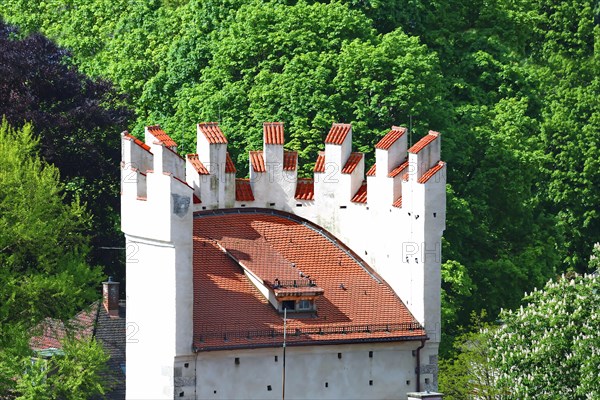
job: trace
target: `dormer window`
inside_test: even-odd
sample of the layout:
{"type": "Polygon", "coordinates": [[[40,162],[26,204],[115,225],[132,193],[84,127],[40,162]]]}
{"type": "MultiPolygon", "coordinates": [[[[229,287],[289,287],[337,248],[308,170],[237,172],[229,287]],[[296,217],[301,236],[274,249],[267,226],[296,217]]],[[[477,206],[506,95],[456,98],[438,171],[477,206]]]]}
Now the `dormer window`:
{"type": "Polygon", "coordinates": [[[303,273],[294,262],[285,259],[266,243],[252,243],[253,246],[262,245],[261,250],[270,257],[264,257],[269,262],[261,263],[250,260],[250,265],[245,261],[238,259],[237,254],[247,254],[246,249],[227,249],[217,242],[218,247],[241,267],[248,278],[268,300],[281,315],[285,311],[299,315],[317,312],[316,299],[324,294],[324,289],[318,286],[315,280],[303,273]],[[278,274],[271,278],[272,274],[278,274]]]}
{"type": "Polygon", "coordinates": [[[281,301],[281,310],[295,311],[295,301],[291,300],[281,301]]]}
{"type": "Polygon", "coordinates": [[[284,300],[279,302],[279,312],[283,313],[284,310],[287,310],[287,312],[311,312],[316,311],[315,303],[314,299],[302,299],[298,300],[284,300]]]}
{"type": "Polygon", "coordinates": [[[313,301],[304,299],[296,302],[296,307],[298,311],[309,311],[313,309],[313,301]]]}

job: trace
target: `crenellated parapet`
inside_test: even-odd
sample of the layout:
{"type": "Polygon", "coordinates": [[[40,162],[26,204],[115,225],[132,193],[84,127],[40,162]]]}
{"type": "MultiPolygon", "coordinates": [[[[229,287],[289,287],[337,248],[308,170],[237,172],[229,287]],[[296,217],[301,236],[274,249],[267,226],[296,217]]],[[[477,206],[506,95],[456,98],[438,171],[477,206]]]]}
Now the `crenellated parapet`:
{"type": "Polygon", "coordinates": [[[317,154],[313,178],[297,179],[298,157],[297,152],[285,150],[284,124],[277,122],[263,123],[263,150],[249,151],[249,181],[236,179],[236,169],[227,149],[227,139],[216,122],[197,124],[197,153],[187,155],[183,158],[177,154],[177,145],[158,125],[145,128],[145,142],[141,141],[125,132],[123,136],[123,177],[128,183],[136,181],[136,186],[127,186],[135,197],[144,200],[147,195],[147,171],[170,173],[173,177],[186,182],[194,191],[194,210],[236,207],[270,207],[292,212],[299,207],[308,207],[321,213],[356,206],[387,208],[401,208],[411,203],[403,195],[411,193],[413,185],[445,181],[445,165],[440,159],[440,134],[432,131],[409,149],[406,128],[394,126],[375,146],[375,164],[365,173],[365,154],[352,151],[352,126],[348,124],[333,124],[325,141],[325,150],[317,154]]]}

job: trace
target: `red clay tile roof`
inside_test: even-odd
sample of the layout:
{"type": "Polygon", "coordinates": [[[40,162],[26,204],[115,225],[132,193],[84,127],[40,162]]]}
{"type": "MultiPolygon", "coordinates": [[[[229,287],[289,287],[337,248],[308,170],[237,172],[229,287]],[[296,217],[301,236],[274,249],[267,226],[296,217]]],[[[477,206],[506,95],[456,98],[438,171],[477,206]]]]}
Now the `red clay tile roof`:
{"type": "Polygon", "coordinates": [[[263,152],[261,151],[250,151],[249,154],[250,162],[252,167],[255,172],[266,172],[266,169],[263,156],[263,152]]]}
{"type": "Polygon", "coordinates": [[[298,156],[297,152],[293,151],[285,151],[284,153],[283,170],[292,171],[296,170],[297,164],[297,160],[298,156]]]}
{"type": "Polygon", "coordinates": [[[445,163],[443,161],[439,161],[436,165],[429,169],[418,181],[418,183],[425,183],[444,167],[445,163]]]}
{"type": "Polygon", "coordinates": [[[99,307],[102,307],[99,301],[92,304],[89,309],[79,312],[74,318],[69,321],[68,328],[61,320],[47,318],[37,327],[41,330],[41,334],[35,336],[30,339],[30,347],[34,350],[41,350],[53,348],[60,349],[62,348],[61,340],[65,339],[69,328],[75,333],[75,337],[80,339],[93,336],[94,326],[99,307]]]}
{"type": "Polygon", "coordinates": [[[236,193],[236,201],[254,201],[254,197],[249,179],[237,178],[236,181],[235,191],[236,193]]]}
{"type": "Polygon", "coordinates": [[[429,131],[428,135],[427,135],[422,138],[407,151],[410,153],[417,154],[429,144],[439,137],[439,132],[431,131],[429,131]]]}
{"type": "Polygon", "coordinates": [[[351,129],[351,124],[333,123],[331,128],[325,140],[325,143],[328,144],[341,145],[344,141],[351,129]]]}
{"type": "Polygon", "coordinates": [[[264,143],[270,145],[284,145],[284,127],[283,123],[279,122],[264,122],[263,127],[264,143]]]}
{"type": "Polygon", "coordinates": [[[319,151],[318,154],[316,162],[314,168],[314,172],[317,173],[321,173],[325,172],[325,154],[323,151],[319,151]]]}
{"type": "Polygon", "coordinates": [[[296,187],[295,198],[299,200],[314,200],[314,179],[298,179],[296,187]]]}
{"type": "Polygon", "coordinates": [[[216,245],[242,268],[249,271],[256,276],[261,279],[266,286],[272,289],[282,291],[287,288],[287,294],[302,292],[322,292],[322,289],[316,286],[316,281],[308,278],[305,275],[294,263],[286,259],[280,252],[276,251],[264,237],[258,237],[256,238],[236,238],[236,240],[224,241],[215,241],[216,245]],[[250,253],[254,257],[247,257],[250,253]]]}
{"type": "Polygon", "coordinates": [[[351,174],[356,168],[359,163],[362,159],[364,155],[363,153],[353,152],[355,153],[351,153],[347,161],[342,170],[343,175],[344,174],[351,174]]]}
{"type": "Polygon", "coordinates": [[[273,210],[249,209],[237,209],[229,212],[221,210],[196,213],[194,221],[194,335],[193,344],[197,351],[230,348],[247,348],[282,345],[283,318],[264,296],[249,280],[239,265],[222,251],[220,247],[238,249],[237,258],[245,263],[272,269],[271,275],[278,273],[278,266],[283,263],[284,269],[301,271],[307,279],[315,280],[325,292],[315,300],[318,312],[311,318],[296,318],[288,312],[287,333],[288,344],[319,344],[373,341],[399,341],[423,339],[427,334],[388,285],[356,255],[320,227],[293,215],[273,210]]]}
{"type": "Polygon", "coordinates": [[[409,164],[408,161],[409,160],[406,160],[397,167],[391,171],[388,175],[388,177],[395,177],[398,175],[407,168],[409,164]]]}
{"type": "Polygon", "coordinates": [[[375,147],[381,149],[388,150],[393,144],[397,140],[405,134],[407,128],[401,127],[393,126],[391,130],[377,143],[375,147]]]}
{"type": "Polygon", "coordinates": [[[402,196],[399,196],[398,199],[395,200],[393,204],[393,206],[398,208],[402,207],[402,196]]]}
{"type": "Polygon", "coordinates": [[[150,147],[147,145],[142,141],[133,136],[127,132],[126,133],[125,131],[123,136],[129,140],[133,140],[136,145],[137,145],[151,154],[150,147]]]}
{"type": "Polygon", "coordinates": [[[148,126],[147,129],[158,141],[162,143],[168,148],[176,147],[177,146],[176,142],[172,139],[171,140],[170,136],[165,133],[159,125],[156,125],[152,126],[148,126]]]}
{"type": "Polygon", "coordinates": [[[236,173],[237,169],[236,171],[235,165],[233,161],[230,156],[229,152],[226,152],[226,158],[225,173],[236,173]]]}
{"type": "Polygon", "coordinates": [[[352,202],[359,203],[366,203],[367,201],[367,182],[365,181],[364,180],[361,186],[351,200],[352,202]]]}
{"type": "Polygon", "coordinates": [[[227,141],[220,128],[217,122],[206,122],[204,123],[199,123],[198,127],[207,139],[210,144],[226,144],[227,141]]]}
{"type": "Polygon", "coordinates": [[[374,165],[367,171],[366,175],[369,176],[375,176],[376,174],[376,164],[372,164],[374,165]]]}
{"type": "Polygon", "coordinates": [[[193,204],[200,204],[202,203],[200,198],[194,193],[193,196],[193,204]]]}
{"type": "Polygon", "coordinates": [[[198,154],[187,154],[186,158],[191,164],[199,175],[209,175],[209,172],[203,164],[199,159],[198,154]]]}

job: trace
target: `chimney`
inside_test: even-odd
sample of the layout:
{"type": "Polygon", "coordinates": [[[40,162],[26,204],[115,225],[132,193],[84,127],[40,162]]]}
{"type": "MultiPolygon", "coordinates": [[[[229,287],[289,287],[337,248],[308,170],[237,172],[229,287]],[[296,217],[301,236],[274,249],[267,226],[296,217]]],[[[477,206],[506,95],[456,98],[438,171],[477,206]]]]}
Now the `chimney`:
{"type": "Polygon", "coordinates": [[[119,282],[114,282],[110,276],[108,281],[103,283],[103,304],[106,310],[110,316],[119,316],[119,282]]]}

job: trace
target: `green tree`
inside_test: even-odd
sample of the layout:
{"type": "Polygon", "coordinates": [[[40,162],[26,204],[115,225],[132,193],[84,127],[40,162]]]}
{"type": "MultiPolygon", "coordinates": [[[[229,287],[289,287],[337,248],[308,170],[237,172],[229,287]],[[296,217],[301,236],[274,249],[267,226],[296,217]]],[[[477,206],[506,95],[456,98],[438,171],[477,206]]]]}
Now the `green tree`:
{"type": "Polygon", "coordinates": [[[23,360],[21,367],[25,372],[17,379],[16,388],[18,395],[17,400],[53,400],[57,399],[74,400],[86,400],[98,395],[105,395],[107,387],[107,379],[106,381],[108,355],[97,341],[91,338],[85,338],[77,339],[72,337],[65,339],[62,343],[62,354],[53,356],[47,359],[38,359],[33,364],[28,357],[23,360]]]}
{"type": "Polygon", "coordinates": [[[600,277],[596,275],[578,275],[570,277],[564,276],[555,281],[551,281],[541,290],[535,290],[523,298],[527,305],[515,311],[506,311],[501,314],[502,324],[494,334],[491,340],[492,347],[490,363],[498,372],[498,388],[504,388],[514,397],[524,399],[590,399],[599,397],[598,372],[600,368],[600,277]]]}
{"type": "Polygon", "coordinates": [[[459,335],[454,342],[453,357],[445,358],[440,361],[439,384],[440,391],[444,393],[444,398],[448,400],[461,400],[474,398],[488,400],[501,400],[502,391],[497,389],[496,385],[497,379],[497,371],[489,362],[491,354],[491,338],[495,330],[493,326],[485,322],[486,316],[483,312],[481,315],[471,314],[470,331],[459,335]]]}
{"type": "Polygon", "coordinates": [[[57,168],[42,161],[38,156],[39,140],[32,133],[31,127],[27,125],[20,129],[12,129],[4,119],[0,127],[0,371],[0,397],[15,388],[14,378],[22,373],[20,360],[29,356],[28,340],[32,331],[46,317],[67,320],[97,298],[96,286],[102,277],[100,268],[89,266],[86,261],[89,240],[84,233],[90,220],[85,208],[76,200],[69,203],[64,203],[64,186],[60,182],[57,168]]]}
{"type": "MultiPolygon", "coordinates": [[[[300,2],[292,6],[260,3],[242,6],[227,22],[227,28],[212,31],[210,49],[212,56],[198,83],[182,89],[177,95],[175,116],[167,122],[173,132],[193,132],[193,124],[199,120],[219,120],[230,137],[231,148],[241,170],[247,163],[246,149],[260,147],[262,121],[277,120],[285,121],[289,148],[299,151],[304,173],[309,171],[330,125],[334,121],[352,122],[359,149],[371,152],[374,143],[393,124],[409,124],[411,115],[421,129],[426,122],[433,128],[439,128],[444,120],[444,104],[439,93],[441,89],[441,75],[436,57],[414,37],[410,37],[399,30],[383,36],[377,35],[371,26],[371,21],[362,14],[338,3],[325,4],[300,2]]],[[[190,148],[193,138],[189,136],[184,138],[185,148],[190,148]]]]}
{"type": "MultiPolygon", "coordinates": [[[[116,235],[116,213],[118,209],[118,172],[115,168],[120,159],[118,132],[124,130],[129,111],[119,104],[121,100],[108,82],[90,79],[68,65],[69,53],[55,45],[42,35],[34,34],[18,39],[18,31],[0,21],[0,111],[14,127],[30,121],[35,128],[35,135],[39,137],[39,148],[41,156],[60,170],[66,194],[71,200],[78,196],[89,205],[93,223],[87,226],[87,232],[92,238],[92,244],[96,246],[117,246],[121,238],[116,235]]],[[[94,263],[100,263],[109,267],[107,272],[116,272],[115,253],[107,257],[105,252],[97,251],[90,254],[94,263]]]]}

